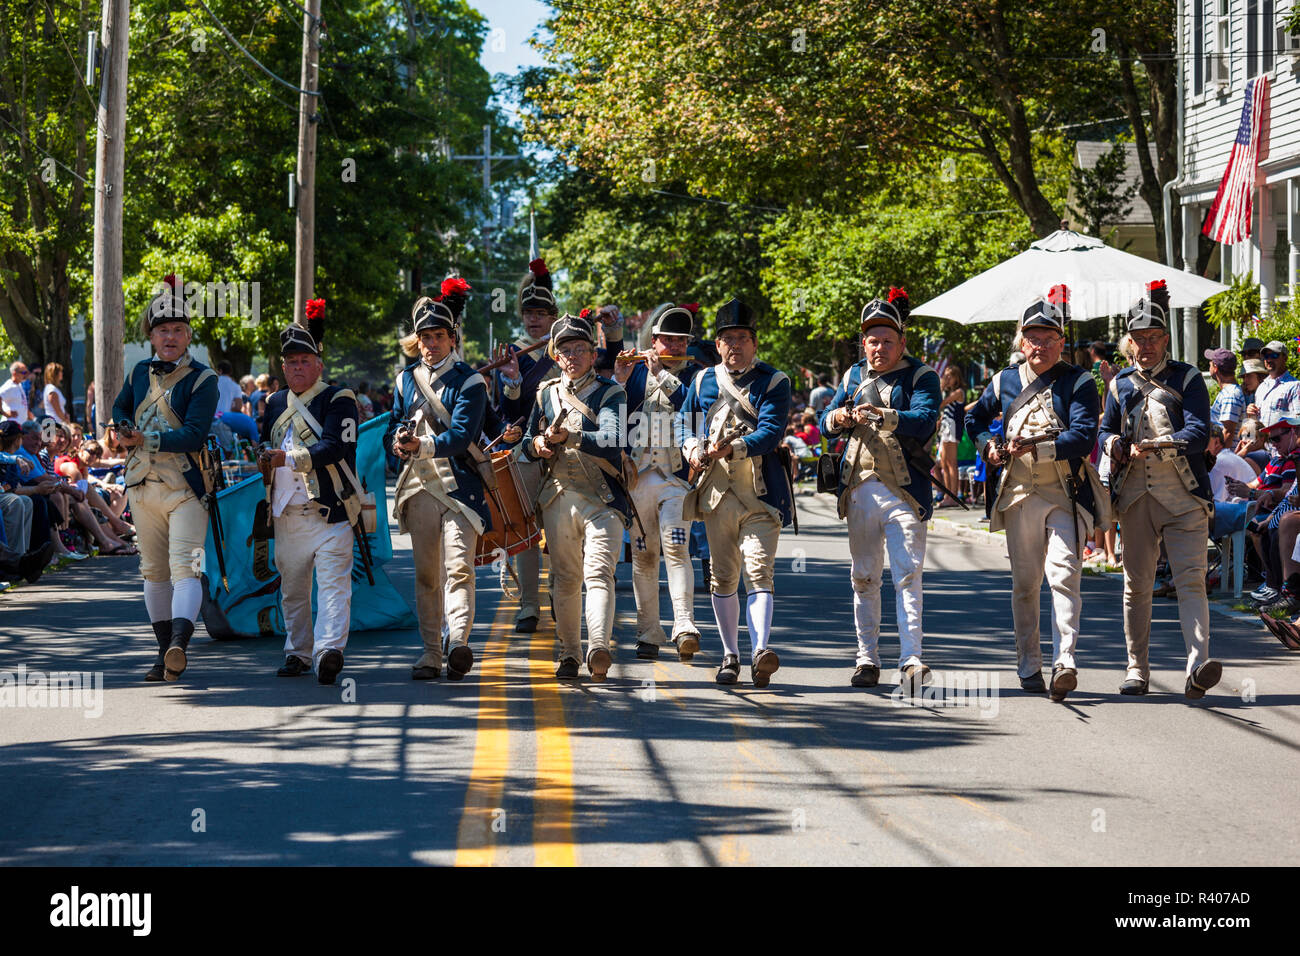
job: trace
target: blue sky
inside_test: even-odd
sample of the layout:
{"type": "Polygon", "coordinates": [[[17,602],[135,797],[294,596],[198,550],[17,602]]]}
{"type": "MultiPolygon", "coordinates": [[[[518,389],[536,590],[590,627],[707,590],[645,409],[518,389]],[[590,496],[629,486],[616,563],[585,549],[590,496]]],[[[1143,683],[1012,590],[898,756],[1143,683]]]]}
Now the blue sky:
{"type": "Polygon", "coordinates": [[[528,39],[548,14],[550,8],[538,0],[470,0],[471,5],[481,12],[489,22],[489,31],[480,60],[483,67],[493,74],[500,73],[512,74],[525,66],[541,65],[543,61],[540,55],[528,45],[528,39]],[[494,45],[504,46],[502,51],[493,50],[494,45]],[[503,32],[499,34],[491,32],[499,29],[503,32]]]}

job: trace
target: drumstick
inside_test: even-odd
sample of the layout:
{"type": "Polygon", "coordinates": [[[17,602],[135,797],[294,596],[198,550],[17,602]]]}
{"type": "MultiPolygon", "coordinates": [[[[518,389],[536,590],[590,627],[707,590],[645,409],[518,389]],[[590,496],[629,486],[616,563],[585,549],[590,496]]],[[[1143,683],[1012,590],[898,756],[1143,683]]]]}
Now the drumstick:
{"type": "Polygon", "coordinates": [[[505,433],[509,428],[521,427],[525,417],[522,416],[506,428],[508,429],[503,429],[502,433],[492,440],[489,444],[484,447],[485,452],[489,451],[504,437],[505,433]]]}

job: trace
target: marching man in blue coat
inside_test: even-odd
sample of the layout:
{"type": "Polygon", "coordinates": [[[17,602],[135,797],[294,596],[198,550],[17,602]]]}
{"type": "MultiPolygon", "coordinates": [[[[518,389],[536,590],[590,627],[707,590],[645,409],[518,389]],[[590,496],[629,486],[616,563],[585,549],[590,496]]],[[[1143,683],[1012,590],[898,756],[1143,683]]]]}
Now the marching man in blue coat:
{"type": "Polygon", "coordinates": [[[315,669],[320,684],[333,684],[342,668],[350,626],[354,534],[351,526],[360,517],[362,489],[356,477],[356,450],[359,413],[354,392],[322,381],[324,367],[318,341],[308,329],[292,324],[280,334],[286,387],[268,397],[261,430],[265,465],[271,470],[270,517],[274,524],[275,560],[280,576],[281,603],[286,631],[285,662],[276,674],[294,678],[315,669]],[[313,573],[317,592],[316,621],[312,619],[313,573]]]}
{"type": "Polygon", "coordinates": [[[1108,388],[1100,438],[1118,470],[1110,485],[1124,545],[1124,621],[1129,664],[1120,691],[1124,695],[1144,695],[1148,689],[1152,590],[1160,545],[1164,545],[1174,578],[1186,657],[1185,697],[1198,700],[1221,679],[1222,663],[1209,658],[1209,614],[1205,585],[1208,535],[1212,496],[1204,459],[1210,410],[1207,389],[1197,367],[1168,359],[1170,308],[1167,286],[1161,281],[1149,284],[1147,294],[1130,309],[1126,325],[1135,350],[1135,364],[1116,375],[1108,388]]]}
{"type": "Polygon", "coordinates": [[[752,651],[750,676],[755,687],[767,687],[771,676],[779,667],[779,657],[769,646],[773,609],[774,571],[781,528],[792,521],[794,504],[789,471],[778,454],[791,408],[791,388],[788,376],[756,358],[758,345],[755,314],[746,304],[734,298],[717,310],[715,339],[722,361],[697,375],[683,406],[688,436],[682,450],[699,476],[684,505],[684,517],[704,520],[711,556],[711,600],[725,655],[715,677],[719,684],[735,684],[740,677],[738,587],[743,570],[748,593],[746,612],[752,651]]]}
{"type": "Polygon", "coordinates": [[[126,484],[131,511],[137,530],[145,604],[158,644],[158,657],[145,676],[145,681],[176,681],[187,667],[186,654],[202,601],[201,568],[209,518],[203,502],[206,490],[197,459],[211,429],[218,398],[217,377],[212,370],[192,359],[187,349],[192,339],[189,310],[179,291],[168,285],[149,302],[142,321],[157,358],[139,362],[128,377],[112,408],[112,440],[127,449],[126,484]]]}
{"type": "Polygon", "coordinates": [[[906,290],[891,288],[888,299],[872,299],[863,309],[860,327],[865,358],[849,368],[821,419],[821,432],[830,437],[848,433],[849,439],[839,466],[839,515],[848,519],[855,625],[858,647],[852,687],[876,687],[880,677],[879,637],[881,614],[880,589],[886,548],[894,583],[900,647],[899,680],[915,694],[929,671],[922,662],[922,582],[927,526],[934,502],[928,473],[932,465],[925,447],[935,429],[941,400],[939,378],[933,369],[906,353],[904,326],[909,312],[906,290]]]}
{"type": "Polygon", "coordinates": [[[420,298],[413,307],[414,333],[401,341],[405,353],[419,358],[398,374],[394,389],[394,405],[386,442],[404,463],[394,493],[394,515],[401,531],[410,533],[416,570],[416,601],[423,653],[412,669],[413,680],[434,680],[442,676],[442,624],[448,623],[447,677],[459,681],[470,671],[474,658],[468,642],[474,618],[476,577],[474,563],[478,538],[489,526],[490,518],[483,481],[475,464],[487,458],[478,443],[488,406],[486,382],[477,371],[454,357],[460,318],[470,288],[463,278],[454,277],[443,281],[440,299],[420,298]]]}
{"type": "Polygon", "coordinates": [[[561,378],[544,386],[538,393],[522,448],[527,459],[543,463],[543,478],[537,503],[543,518],[551,567],[550,594],[559,645],[558,679],[575,679],[579,676],[584,587],[588,650],[585,660],[593,682],[604,681],[613,659],[610,650],[615,610],[614,572],[624,530],[629,526],[628,475],[623,471],[622,418],[627,403],[623,388],[595,372],[596,334],[590,319],[566,314],[555,322],[548,349],[561,370],[561,378]]]}
{"type": "Polygon", "coordinates": [[[1005,529],[1012,576],[1012,608],[1017,650],[1017,672],[1023,690],[1032,693],[1050,692],[1051,700],[1060,701],[1077,686],[1076,645],[1081,617],[1081,543],[1096,523],[1109,523],[1108,503],[1089,458],[1096,441],[1099,399],[1091,373],[1062,361],[1068,315],[1068,289],[1060,284],[1031,302],[1020,319],[1019,338],[1026,361],[997,372],[966,419],[966,427],[989,463],[1004,469],[990,524],[991,531],[1005,529]],[[1053,667],[1050,687],[1043,681],[1040,627],[1040,594],[1044,572],[1052,595],[1053,667]],[[989,426],[1001,414],[1005,442],[994,439],[989,426]]]}
{"type": "Polygon", "coordinates": [[[696,366],[685,357],[692,337],[693,317],[688,310],[675,306],[662,311],[652,326],[651,347],[634,355],[620,357],[613,376],[627,392],[629,441],[639,476],[631,493],[644,530],[637,529],[632,550],[633,588],[637,609],[637,657],[655,660],[667,638],[659,617],[659,565],[662,552],[673,611],[672,639],[682,660],[689,661],[699,649],[700,634],[694,622],[694,573],[689,552],[691,521],[683,517],[682,508],[688,488],[688,466],[681,449],[684,433],[680,411],[696,366]]]}

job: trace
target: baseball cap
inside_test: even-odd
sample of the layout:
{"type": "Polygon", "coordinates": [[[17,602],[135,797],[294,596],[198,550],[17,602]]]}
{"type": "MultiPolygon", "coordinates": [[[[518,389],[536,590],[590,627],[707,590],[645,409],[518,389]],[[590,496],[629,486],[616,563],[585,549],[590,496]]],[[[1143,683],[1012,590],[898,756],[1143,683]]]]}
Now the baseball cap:
{"type": "Polygon", "coordinates": [[[1272,340],[1261,351],[1271,351],[1276,353],[1279,355],[1285,355],[1288,350],[1286,344],[1277,340],[1272,340]]]}
{"type": "Polygon", "coordinates": [[[1236,357],[1234,353],[1225,348],[1204,349],[1203,357],[1217,365],[1225,371],[1230,372],[1236,369],[1236,357]]]}
{"type": "Polygon", "coordinates": [[[9,419],[0,424],[0,438],[9,438],[21,433],[22,429],[21,423],[13,419],[9,419]]]}
{"type": "Polygon", "coordinates": [[[1284,415],[1271,425],[1261,430],[1264,434],[1271,435],[1289,428],[1295,428],[1300,427],[1300,415],[1284,415]]]}
{"type": "Polygon", "coordinates": [[[1252,351],[1258,351],[1264,349],[1264,343],[1259,339],[1255,337],[1248,337],[1243,342],[1241,348],[1243,352],[1252,351]]]}

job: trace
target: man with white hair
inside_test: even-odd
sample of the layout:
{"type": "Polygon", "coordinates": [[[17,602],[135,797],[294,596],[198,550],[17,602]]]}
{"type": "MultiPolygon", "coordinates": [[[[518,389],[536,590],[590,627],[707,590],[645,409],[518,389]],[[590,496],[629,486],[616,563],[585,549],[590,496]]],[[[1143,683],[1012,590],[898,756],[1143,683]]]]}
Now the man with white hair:
{"type": "Polygon", "coordinates": [[[30,410],[26,393],[22,385],[23,381],[30,374],[26,365],[19,359],[10,364],[11,378],[0,389],[0,411],[4,419],[17,421],[21,423],[34,418],[30,410]]]}

